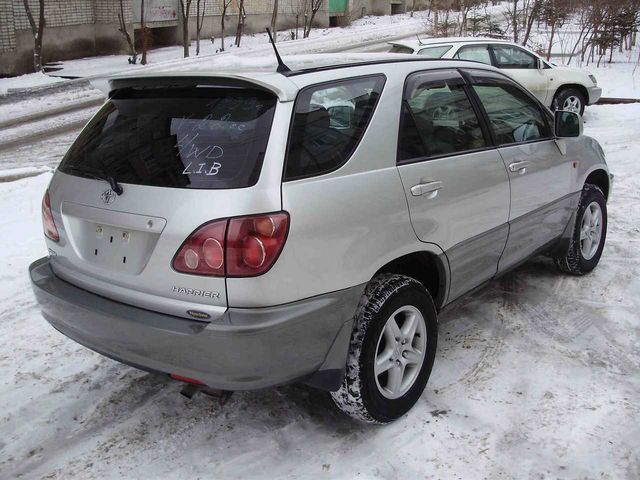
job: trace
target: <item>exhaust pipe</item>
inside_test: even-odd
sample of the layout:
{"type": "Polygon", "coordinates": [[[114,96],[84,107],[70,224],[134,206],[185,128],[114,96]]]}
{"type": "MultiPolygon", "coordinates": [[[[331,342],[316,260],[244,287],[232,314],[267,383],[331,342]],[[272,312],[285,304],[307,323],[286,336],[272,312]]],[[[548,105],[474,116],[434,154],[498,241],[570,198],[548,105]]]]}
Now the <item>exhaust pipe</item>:
{"type": "Polygon", "coordinates": [[[232,391],[219,390],[210,388],[205,385],[199,384],[187,383],[181,390],[180,394],[186,397],[186,398],[191,399],[198,393],[200,392],[210,397],[217,398],[220,406],[224,406],[228,401],[233,393],[232,391]]]}

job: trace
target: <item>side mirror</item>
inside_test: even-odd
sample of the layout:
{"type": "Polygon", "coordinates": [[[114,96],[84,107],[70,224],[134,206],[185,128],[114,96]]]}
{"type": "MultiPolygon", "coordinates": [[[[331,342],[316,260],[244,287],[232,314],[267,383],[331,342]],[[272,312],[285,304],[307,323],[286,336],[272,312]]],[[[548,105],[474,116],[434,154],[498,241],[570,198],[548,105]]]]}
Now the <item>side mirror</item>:
{"type": "Polygon", "coordinates": [[[542,59],[540,58],[536,58],[536,66],[538,70],[543,70],[545,66],[545,65],[542,59]]]}
{"type": "Polygon", "coordinates": [[[581,136],[583,132],[583,121],[581,116],[574,112],[559,110],[555,112],[555,135],[560,138],[577,137],[581,136]]]}

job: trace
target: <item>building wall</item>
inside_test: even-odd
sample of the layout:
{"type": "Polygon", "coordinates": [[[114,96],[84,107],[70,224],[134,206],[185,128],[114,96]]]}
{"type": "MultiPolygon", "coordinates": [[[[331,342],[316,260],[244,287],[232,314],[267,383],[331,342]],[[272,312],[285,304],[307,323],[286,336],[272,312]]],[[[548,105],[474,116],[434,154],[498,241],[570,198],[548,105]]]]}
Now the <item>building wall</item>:
{"type": "MultiPolygon", "coordinates": [[[[99,54],[127,53],[126,40],[118,30],[119,26],[120,0],[45,0],[45,17],[47,22],[44,34],[43,53],[43,62],[49,62],[99,54]]],[[[33,38],[22,0],[0,0],[0,75],[14,75],[27,73],[33,70],[33,38]]],[[[364,15],[387,15],[391,13],[391,3],[397,0],[348,0],[347,11],[332,24],[344,25],[364,15]]],[[[273,0],[245,0],[245,33],[264,31],[270,23],[273,7],[273,0]]],[[[147,26],[154,29],[154,45],[180,44],[182,36],[182,22],[177,19],[161,22],[148,22],[147,26]]],[[[201,35],[202,40],[213,37],[220,39],[222,0],[200,0],[205,9],[205,19],[201,35]]],[[[302,3],[306,0],[278,0],[278,30],[295,27],[297,14],[302,29],[302,3]]],[[[134,38],[134,32],[139,26],[135,9],[140,4],[140,0],[123,0],[125,21],[130,35],[134,38]]],[[[238,0],[232,0],[227,11],[225,35],[234,35],[237,23],[238,0]]],[[[314,26],[329,26],[328,0],[314,18],[314,26]]],[[[192,0],[190,24],[190,38],[196,39],[196,0],[192,0]]],[[[38,20],[38,0],[28,0],[37,24],[38,20]]],[[[401,0],[401,11],[409,9],[411,0],[401,0]]],[[[146,6],[156,2],[170,4],[172,0],[146,0],[146,6]]],[[[179,13],[179,0],[174,0],[179,13]]],[[[417,4],[427,1],[417,0],[417,4]]]]}
{"type": "MultiPolygon", "coordinates": [[[[119,29],[120,0],[45,0],[46,25],[43,37],[43,62],[49,62],[99,54],[127,53],[126,42],[119,29]]],[[[22,0],[0,0],[0,75],[14,75],[27,73],[33,70],[33,51],[34,41],[22,0]]],[[[270,23],[274,0],[245,0],[245,33],[263,31],[270,23]]],[[[177,18],[171,21],[145,22],[148,27],[153,29],[155,45],[180,44],[182,23],[177,18]]],[[[220,23],[223,0],[201,0],[201,5],[205,7],[205,21],[201,34],[202,38],[220,35],[220,23]]],[[[300,6],[304,0],[279,0],[278,5],[279,16],[278,29],[294,27],[296,12],[302,10],[300,6]]],[[[124,18],[131,36],[140,25],[135,21],[139,17],[133,9],[140,5],[140,0],[124,0],[124,18]]],[[[234,0],[229,6],[226,21],[226,35],[233,35],[236,29],[238,6],[234,0]]],[[[189,36],[194,40],[196,35],[195,18],[197,0],[192,0],[189,36]]],[[[316,16],[314,24],[329,26],[326,5],[316,16]]],[[[36,23],[38,22],[38,0],[28,0],[36,23]]],[[[153,4],[154,0],[147,0],[146,6],[153,4]]],[[[179,12],[179,1],[175,0],[176,8],[179,12]]],[[[170,4],[171,0],[163,1],[170,4]]]]}

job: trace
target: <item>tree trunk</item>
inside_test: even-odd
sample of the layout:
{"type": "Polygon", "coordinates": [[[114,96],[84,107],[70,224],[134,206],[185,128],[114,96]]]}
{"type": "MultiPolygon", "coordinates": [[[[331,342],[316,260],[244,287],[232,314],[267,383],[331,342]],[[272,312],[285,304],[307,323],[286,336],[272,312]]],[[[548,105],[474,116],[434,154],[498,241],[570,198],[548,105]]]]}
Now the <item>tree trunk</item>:
{"type": "Polygon", "coordinates": [[[226,0],[223,0],[223,8],[221,18],[221,47],[220,52],[225,51],[225,45],[224,47],[225,37],[225,19],[227,8],[229,4],[226,3],[226,0]]]}
{"type": "Polygon", "coordinates": [[[141,64],[146,66],[147,62],[147,32],[144,17],[145,4],[145,0],[141,0],[141,29],[142,53],[141,64]]]}
{"type": "Polygon", "coordinates": [[[534,4],[526,22],[526,26],[525,35],[522,42],[523,47],[524,45],[525,47],[530,37],[532,26],[538,16],[538,13],[540,5],[539,0],[534,0],[534,4]]]}
{"type": "Polygon", "coordinates": [[[551,23],[551,36],[549,41],[547,53],[546,57],[547,61],[549,61],[551,56],[553,41],[555,34],[555,23],[551,23]]]}
{"type": "MultiPolygon", "coordinates": [[[[196,9],[196,56],[198,56],[200,52],[200,38],[201,30],[203,25],[205,12],[203,8],[202,14],[201,14],[200,9],[201,0],[197,0],[196,9]],[[203,16],[201,21],[201,15],[203,16]]],[[[206,2],[203,7],[206,8],[206,2]]]]}
{"type": "Polygon", "coordinates": [[[236,31],[235,44],[238,47],[240,47],[242,37],[244,28],[244,23],[246,15],[244,8],[244,0],[239,0],[238,17],[237,27],[236,31]]]}
{"type": "Polygon", "coordinates": [[[34,52],[33,59],[34,71],[38,72],[42,71],[42,54],[43,36],[45,23],[44,4],[44,0],[39,0],[39,13],[38,26],[35,22],[29,5],[28,0],[23,0],[25,10],[34,38],[34,52]]]}
{"type": "Polygon", "coordinates": [[[514,43],[518,43],[519,34],[518,27],[518,21],[517,10],[518,0],[514,0],[513,13],[512,23],[513,31],[514,43]]]}
{"type": "Polygon", "coordinates": [[[277,29],[278,7],[278,0],[274,0],[273,10],[271,20],[271,25],[270,25],[274,42],[276,42],[277,34],[277,29]]]}
{"type": "Polygon", "coordinates": [[[181,11],[182,15],[182,22],[183,26],[182,30],[183,36],[183,56],[186,58],[190,56],[189,48],[190,46],[189,23],[189,13],[190,8],[191,0],[186,0],[186,5],[184,0],[180,0],[181,11]]]}
{"type": "Polygon", "coordinates": [[[135,49],[135,45],[127,29],[124,12],[123,0],[119,0],[119,4],[120,10],[118,13],[119,26],[119,30],[123,36],[124,36],[128,46],[130,55],[129,63],[133,64],[137,64],[137,53],[135,49]]]}

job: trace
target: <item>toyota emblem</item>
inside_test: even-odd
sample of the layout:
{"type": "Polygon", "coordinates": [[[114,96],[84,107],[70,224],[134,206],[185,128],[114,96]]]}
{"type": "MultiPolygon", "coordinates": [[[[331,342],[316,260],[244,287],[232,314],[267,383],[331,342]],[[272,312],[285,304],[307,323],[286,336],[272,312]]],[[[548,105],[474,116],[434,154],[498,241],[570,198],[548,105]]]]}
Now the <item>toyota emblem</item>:
{"type": "Polygon", "coordinates": [[[109,204],[113,203],[116,197],[116,194],[112,189],[108,189],[102,193],[100,197],[104,204],[109,204]]]}

